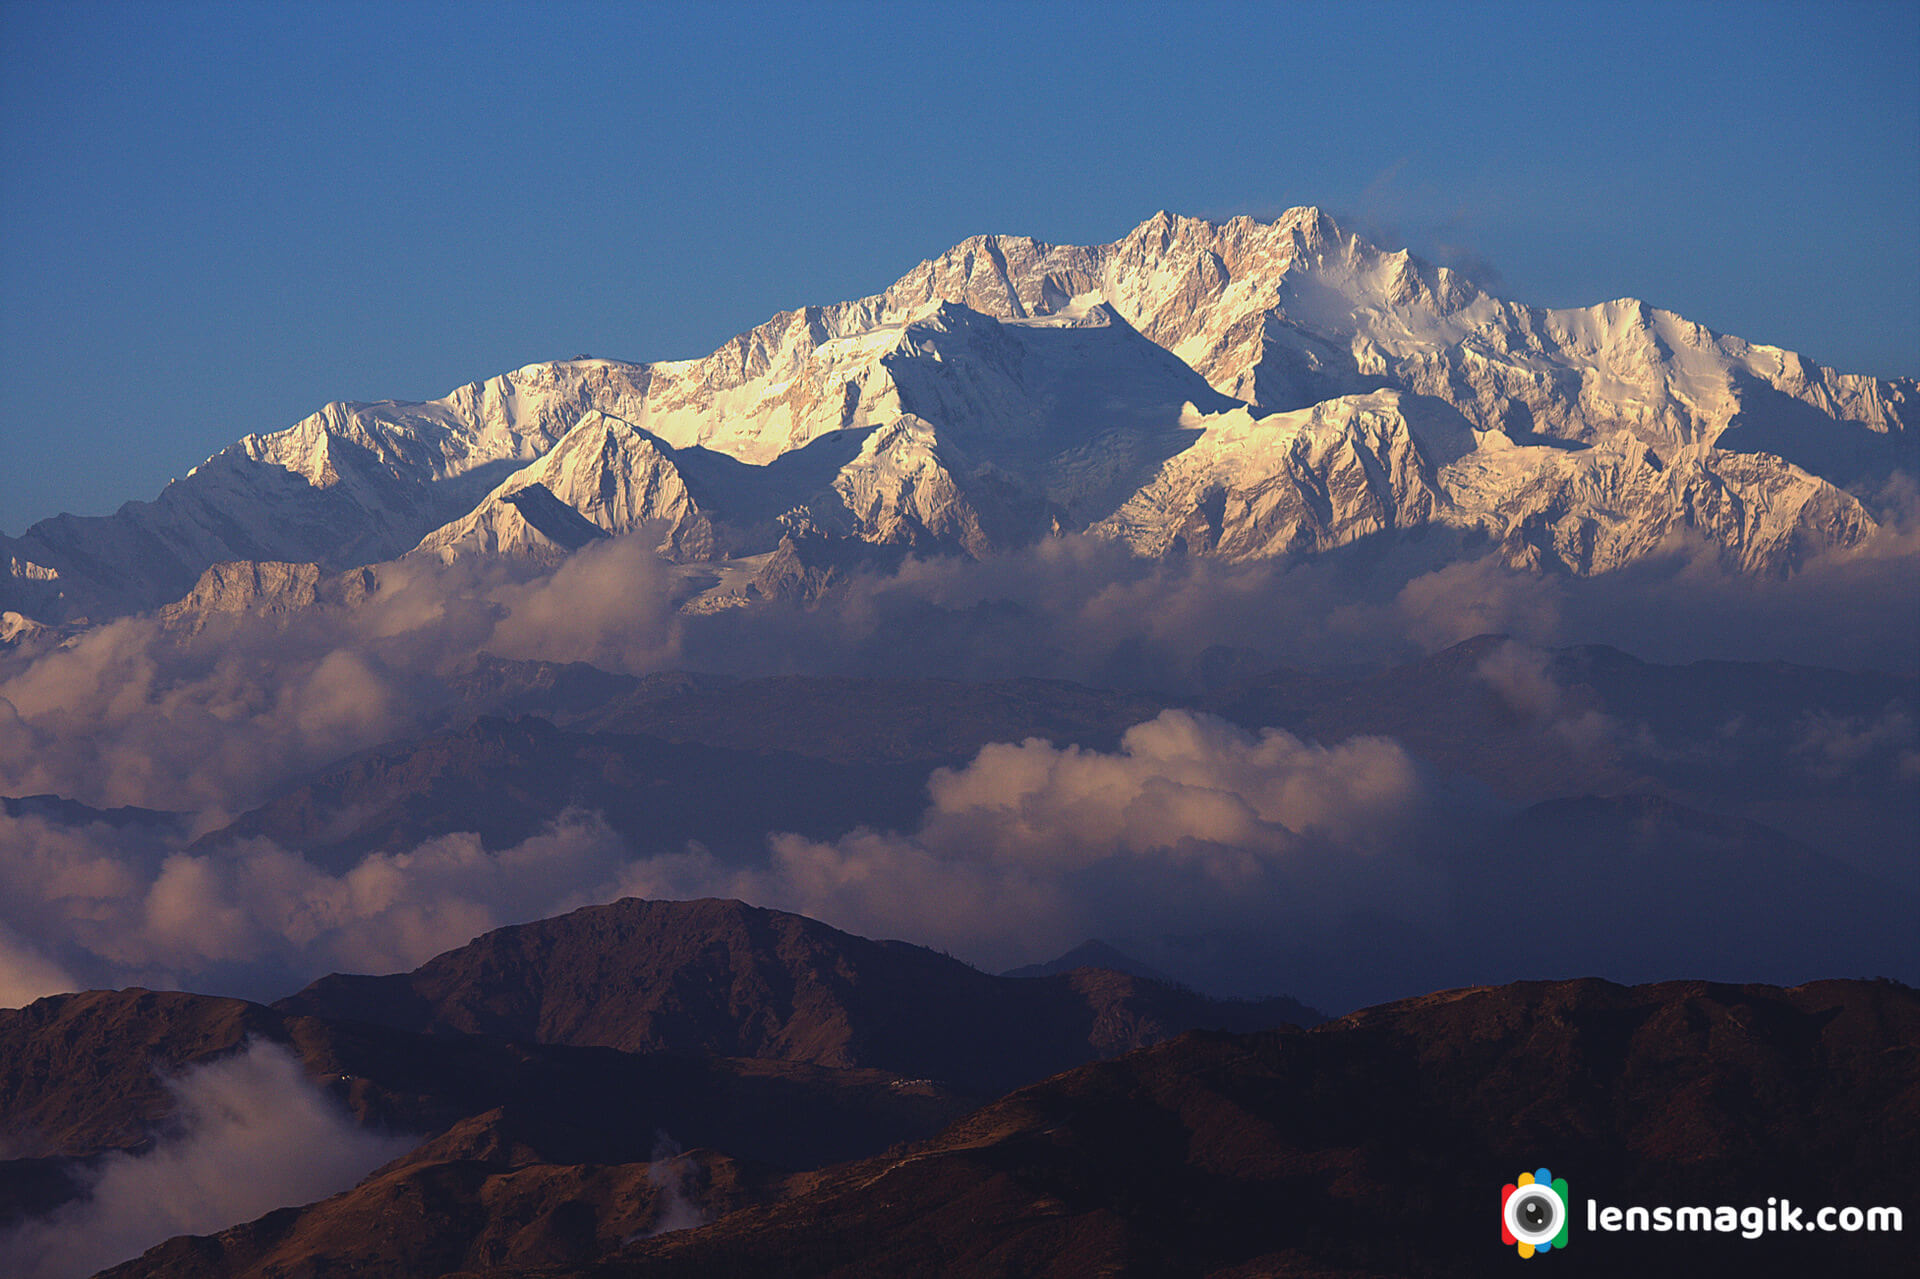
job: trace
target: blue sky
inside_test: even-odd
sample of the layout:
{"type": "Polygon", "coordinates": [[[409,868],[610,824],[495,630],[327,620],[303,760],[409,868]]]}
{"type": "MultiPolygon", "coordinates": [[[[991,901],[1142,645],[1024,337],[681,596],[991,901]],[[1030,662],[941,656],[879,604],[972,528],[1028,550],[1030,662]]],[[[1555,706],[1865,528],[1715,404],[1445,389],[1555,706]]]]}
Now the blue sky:
{"type": "Polygon", "coordinates": [[[1722,331],[1788,346],[1849,371],[1920,376],[1920,5],[1902,4],[1125,5],[74,4],[0,0],[0,532],[62,510],[96,514],[143,497],[246,432],[281,429],[332,399],[427,398],[529,362],[581,353],[635,359],[696,356],[780,308],[870,293],[970,233],[1007,231],[1067,243],[1106,242],[1161,208],[1214,217],[1316,203],[1385,243],[1497,270],[1500,293],[1551,306],[1637,295],[1722,331]]]}

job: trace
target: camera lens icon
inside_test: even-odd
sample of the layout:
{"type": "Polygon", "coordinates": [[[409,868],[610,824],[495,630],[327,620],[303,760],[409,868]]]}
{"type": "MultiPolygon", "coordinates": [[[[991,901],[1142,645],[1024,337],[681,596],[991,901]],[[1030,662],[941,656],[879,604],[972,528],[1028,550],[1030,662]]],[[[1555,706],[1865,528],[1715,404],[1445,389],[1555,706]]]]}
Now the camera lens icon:
{"type": "Polygon", "coordinates": [[[1565,1206],[1551,1187],[1537,1184],[1520,1190],[1509,1200],[1506,1210],[1506,1225],[1516,1239],[1537,1247],[1543,1243],[1550,1243],[1559,1232],[1560,1224],[1565,1214],[1565,1206]]]}
{"type": "Polygon", "coordinates": [[[1563,1179],[1555,1179],[1546,1168],[1524,1174],[1502,1189],[1502,1242],[1517,1247],[1523,1258],[1566,1246],[1569,1222],[1567,1182],[1563,1179]]]}

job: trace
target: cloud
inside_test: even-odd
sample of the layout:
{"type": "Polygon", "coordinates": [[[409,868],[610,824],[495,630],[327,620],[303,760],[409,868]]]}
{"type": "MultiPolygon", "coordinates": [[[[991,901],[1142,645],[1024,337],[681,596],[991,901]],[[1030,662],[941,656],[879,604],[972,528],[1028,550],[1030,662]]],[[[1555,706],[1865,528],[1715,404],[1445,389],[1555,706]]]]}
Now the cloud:
{"type": "Polygon", "coordinates": [[[319,607],[271,616],[217,615],[189,634],[151,617],[127,618],[87,631],[56,651],[0,664],[0,795],[55,793],[103,807],[131,805],[221,815],[254,806],[287,778],[431,723],[449,702],[445,681],[485,650],[508,657],[594,662],[611,670],[644,673],[678,659],[678,624],[667,569],[640,539],[621,539],[590,546],[549,575],[531,576],[524,566],[496,563],[454,565],[409,561],[381,567],[381,589],[352,607],[319,607]]]}
{"type": "Polygon", "coordinates": [[[699,852],[635,864],[620,886],[639,895],[724,894],[803,913],[867,936],[900,936],[946,949],[989,967],[1005,967],[1056,952],[1090,936],[1133,931],[1264,925],[1310,929],[1363,903],[1421,914],[1424,873],[1404,850],[1452,814],[1452,806],[1395,741],[1366,737],[1323,748],[1272,728],[1254,736],[1212,717],[1174,710],[1129,730],[1113,754],[1038,741],[988,745],[965,768],[940,770],[930,779],[930,804],[914,833],[859,830],[832,842],[775,834],[765,867],[728,867],[699,852]]]}
{"type": "Polygon", "coordinates": [[[1811,716],[1802,724],[1799,738],[1790,746],[1790,753],[1815,777],[1828,783],[1886,768],[1908,783],[1920,781],[1920,728],[1907,711],[1891,705],[1875,716],[1845,716],[1822,712],[1811,716]]]}
{"type": "Polygon", "coordinates": [[[582,661],[616,672],[643,673],[671,665],[681,656],[679,625],[670,570],[648,547],[652,539],[635,536],[593,545],[569,558],[549,577],[497,591],[493,598],[505,613],[486,642],[490,651],[506,657],[563,662],[582,661]]]}
{"type": "Polygon", "coordinates": [[[649,1237],[698,1227],[706,1222],[706,1216],[697,1199],[698,1165],[686,1159],[680,1143],[662,1129],[657,1135],[647,1173],[648,1181],[657,1194],[652,1226],[638,1237],[649,1237]]]}
{"type": "Polygon", "coordinates": [[[474,833],[450,834],[401,853],[375,853],[335,875],[266,840],[243,841],[201,853],[177,847],[177,836],[94,823],[74,828],[39,817],[0,817],[0,880],[8,902],[1,909],[0,989],[21,1001],[79,985],[181,987],[269,1000],[329,971],[383,972],[409,969],[494,927],[546,916],[611,897],[632,853],[597,816],[567,811],[539,835],[491,853],[474,833]]]}
{"type": "Polygon", "coordinates": [[[1550,668],[1551,652],[1510,640],[1491,650],[1473,671],[1474,677],[1491,689],[1510,714],[1559,740],[1579,760],[1591,766],[1603,766],[1611,750],[1629,743],[1643,754],[1658,752],[1658,746],[1645,731],[1630,732],[1611,716],[1592,708],[1575,705],[1567,690],[1561,687],[1550,668]]]}
{"type": "Polygon", "coordinates": [[[1860,550],[1817,557],[1786,580],[1755,580],[1724,568],[1710,548],[1678,540],[1664,553],[1598,579],[1548,577],[1509,568],[1490,556],[1466,559],[1446,532],[1289,562],[1225,563],[1198,557],[1146,561],[1096,537],[1066,536],[988,560],[909,558],[894,568],[855,571],[819,606],[780,605],[691,616],[677,613],[678,581],[638,537],[594,543],[548,574],[501,561],[405,562],[380,567],[380,588],[360,603],[266,616],[222,615],[191,635],[146,617],[99,626],[52,652],[0,654],[0,794],[58,793],[98,806],[134,805],[198,813],[203,830],[262,802],[290,779],[378,743],[437,727],[458,710],[448,682],[483,653],[560,662],[581,661],[632,674],[680,667],[742,675],[797,673],[980,679],[1050,677],[1179,693],[1277,664],[1306,668],[1401,662],[1481,633],[1506,633],[1535,646],[1603,642],[1660,662],[1712,656],[1907,670],[1920,643],[1920,495],[1896,485],[1887,491],[1884,534],[1860,550]]]}
{"type": "Polygon", "coordinates": [[[1461,271],[1483,289],[1500,289],[1505,279],[1497,267],[1476,245],[1482,234],[1490,192],[1483,192],[1469,200],[1445,193],[1428,181],[1403,181],[1411,157],[1402,156],[1373,176],[1350,208],[1335,213],[1336,222],[1388,252],[1404,247],[1433,262],[1461,271]]]}
{"type": "Polygon", "coordinates": [[[1251,735],[1211,716],[1171,710],[1128,730],[1114,755],[1038,741],[985,746],[965,770],[940,769],[929,782],[933,802],[921,833],[944,847],[990,847],[992,857],[1032,865],[1056,859],[1075,866],[1114,850],[1141,855],[1192,841],[1245,848],[1282,857],[1304,838],[1320,838],[1367,851],[1383,849],[1426,799],[1419,771],[1397,742],[1377,737],[1356,738],[1331,748],[1307,744],[1277,728],[1251,735]]]}
{"type": "Polygon", "coordinates": [[[1144,561],[1101,539],[1069,535],[988,560],[910,559],[894,570],[857,572],[821,608],[728,612],[685,621],[681,660],[700,668],[740,673],[822,673],[973,679],[1039,676],[1184,693],[1200,687],[1218,670],[1374,665],[1405,661],[1484,633],[1507,634],[1537,647],[1606,642],[1653,661],[1681,662],[1710,657],[1912,671],[1920,648],[1920,538],[1896,522],[1866,547],[1816,557],[1785,579],[1758,579],[1729,568],[1706,542],[1676,535],[1662,551],[1617,572],[1584,579],[1514,569],[1490,553],[1472,556],[1445,530],[1391,544],[1357,546],[1303,560],[1230,563],[1197,557],[1144,561]]]}
{"type": "MultiPolygon", "coordinates": [[[[676,577],[635,537],[594,544],[549,573],[500,562],[382,565],[379,588],[360,604],[266,616],[217,615],[192,634],[147,617],[101,626],[52,651],[0,655],[0,794],[59,793],[99,807],[134,805],[189,812],[188,833],[209,830],[340,757],[465,717],[451,683],[482,651],[640,673],[662,669],[980,679],[1042,676],[1179,693],[1260,669],[1388,664],[1491,630],[1515,637],[1474,673],[1519,718],[1557,735],[1580,761],[1624,750],[1652,768],[1658,751],[1552,684],[1542,646],[1603,641],[1658,662],[1717,656],[1912,670],[1920,644],[1920,494],[1894,484],[1883,497],[1884,533],[1862,549],[1815,558],[1783,581],[1743,577],[1684,539],[1624,571],[1586,580],[1521,573],[1490,558],[1466,559],[1443,532],[1291,562],[1143,561],[1100,539],[1064,536],[991,560],[927,557],[852,573],[826,601],[692,616],[675,611],[676,577]]],[[[1307,933],[1354,909],[1430,918],[1435,857],[1487,820],[1437,790],[1398,744],[1374,738],[1323,746],[1177,714],[1134,729],[1117,753],[1005,742],[935,779],[918,827],[815,841],[772,830],[758,859],[726,862],[697,847],[640,861],[592,814],[570,814],[523,844],[490,855],[467,833],[330,871],[263,840],[202,851],[168,827],[0,816],[0,1000],[20,1001],[72,984],[184,985],[257,996],[280,994],[322,971],[405,969],[486,929],[628,892],[667,897],[719,893],[812,913],[857,931],[912,936],[992,965],[1036,958],[1092,935],[1278,921],[1307,933]]],[[[1912,723],[1893,714],[1807,722],[1788,760],[1815,779],[1872,771],[1891,753],[1914,776],[1912,723]]]]}
{"type": "Polygon", "coordinates": [[[1104,932],[1288,920],[1297,928],[1362,901],[1420,912],[1421,871],[1404,850],[1432,844],[1457,808],[1395,741],[1376,737],[1318,746],[1274,729],[1251,735],[1209,716],[1174,710],[1129,730],[1112,753],[1033,740],[985,746],[968,765],[932,774],[927,809],[912,833],[859,829],[835,841],[771,831],[762,856],[726,861],[700,846],[642,859],[594,813],[568,812],[527,841],[490,853],[471,832],[440,837],[403,852],[375,852],[335,874],[263,838],[192,850],[167,828],[67,825],[41,815],[0,816],[0,926],[12,929],[13,945],[0,948],[0,987],[37,995],[75,979],[94,984],[176,986],[269,999],[326,972],[407,969],[486,930],[627,894],[656,897],[731,896],[816,916],[852,931],[932,943],[991,966],[1006,966],[1104,932]]]}
{"type": "Polygon", "coordinates": [[[984,561],[954,557],[910,558],[893,570],[856,572],[818,609],[778,608],[689,619],[684,642],[688,660],[704,668],[738,672],[805,672],[974,679],[1056,677],[1098,684],[1175,689],[1193,688],[1208,654],[1235,651],[1267,664],[1404,658],[1420,651],[1394,613],[1393,596],[1403,580],[1392,567],[1372,572],[1321,561],[1233,564],[1200,559],[1138,560],[1117,544],[1087,536],[1065,536],[984,561]]]}
{"type": "Polygon", "coordinates": [[[1515,628],[1515,633],[1538,643],[1608,643],[1648,660],[1675,663],[1710,658],[1762,661],[1779,660],[1844,669],[1870,669],[1911,673],[1920,670],[1920,526],[1909,510],[1891,510],[1881,535],[1854,549],[1832,551],[1809,560],[1783,580],[1749,575],[1726,569],[1710,546],[1677,537],[1660,553],[1598,578],[1555,582],[1546,592],[1552,603],[1551,625],[1515,628]]]}
{"type": "MultiPolygon", "coordinates": [[[[1254,733],[1183,709],[1133,726],[1111,752],[1035,740],[985,745],[966,765],[934,772],[920,819],[908,830],[860,828],[827,840],[774,830],[760,851],[723,857],[700,845],[642,857],[593,813],[570,812],[522,843],[489,853],[475,833],[453,834],[328,871],[265,839],[195,850],[165,828],[63,825],[43,816],[0,817],[0,924],[11,931],[0,986],[29,992],[65,974],[92,984],[174,986],[269,999],[328,971],[406,970],[489,929],[627,895],[671,899],[718,895],[810,915],[853,933],[935,946],[992,971],[1050,957],[1091,936],[1149,947],[1145,960],[1203,986],[1246,994],[1288,992],[1335,1009],[1446,985],[1537,975],[1540,952],[1502,942],[1517,920],[1552,937],[1556,971],[1638,979],[1691,976],[1804,981],[1831,969],[1912,975],[1910,895],[1765,830],[1655,800],[1562,800],[1517,814],[1473,786],[1441,781],[1392,738],[1366,736],[1319,744],[1273,728],[1254,733]],[[1568,918],[1553,927],[1530,914],[1538,891],[1568,918]]],[[[1541,730],[1599,755],[1628,739],[1552,680],[1541,653],[1512,643],[1490,651],[1473,676],[1541,730]]],[[[1802,767],[1902,768],[1913,727],[1903,716],[1808,722],[1795,730],[1802,767]]]]}
{"type": "Polygon", "coordinates": [[[307,1079],[299,1062],[284,1046],[252,1040],[241,1052],[185,1071],[168,1084],[178,1109],[151,1151],[139,1156],[111,1153],[92,1170],[88,1195],[0,1238],[0,1261],[7,1273],[26,1279],[81,1277],[134,1257],[164,1240],[183,1234],[209,1234],[283,1206],[308,1203],[352,1186],[369,1172],[405,1152],[411,1141],[365,1131],[307,1079]]]}
{"type": "MultiPolygon", "coordinates": [[[[1391,738],[1361,737],[1323,746],[1271,729],[1253,735],[1206,716],[1173,709],[1128,731],[1113,753],[1035,741],[987,745],[965,767],[935,772],[923,816],[913,831],[858,830],[833,840],[773,835],[765,865],[731,866],[700,850],[633,863],[619,888],[644,897],[726,896],[810,915],[855,933],[931,944],[991,970],[1052,957],[1089,937],[1104,938],[1202,987],[1244,994],[1287,992],[1335,1010],[1453,985],[1553,974],[1636,980],[1688,977],[1791,982],[1854,971],[1912,977],[1911,894],[1760,827],[1652,798],[1556,800],[1518,813],[1470,790],[1448,790],[1391,738]]],[[[1635,740],[1552,681],[1540,652],[1512,643],[1493,650],[1475,676],[1539,729],[1596,758],[1635,740]]],[[[1804,749],[1820,759],[1888,758],[1911,734],[1903,718],[1810,727],[1804,749]]]]}

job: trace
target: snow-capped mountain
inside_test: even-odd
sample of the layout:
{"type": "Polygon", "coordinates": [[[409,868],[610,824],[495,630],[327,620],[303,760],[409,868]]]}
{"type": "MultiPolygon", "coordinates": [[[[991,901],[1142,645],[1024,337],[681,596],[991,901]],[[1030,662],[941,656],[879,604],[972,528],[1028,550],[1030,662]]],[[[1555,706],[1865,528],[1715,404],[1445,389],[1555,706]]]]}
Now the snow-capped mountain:
{"type": "Polygon", "coordinates": [[[629,419],[591,412],[544,457],[509,476],[470,514],[425,537],[417,549],[451,558],[476,552],[560,556],[590,539],[657,524],[662,552],[680,559],[770,551],[788,532],[811,531],[866,541],[989,554],[1064,526],[1087,527],[1126,500],[1159,462],[1194,438],[1199,403],[1221,413],[1236,406],[1168,352],[1147,341],[1105,304],[1045,317],[1001,321],[950,301],[932,301],[852,337],[813,341],[814,328],[789,329],[776,357],[756,358],[761,375],[736,380],[728,351],[693,366],[653,366],[653,393],[629,419]],[[697,408],[679,390],[689,385],[713,391],[697,408]]]}
{"type": "Polygon", "coordinates": [[[442,551],[449,559],[461,553],[515,554],[554,559],[599,538],[632,531],[653,520],[670,525],[660,550],[677,558],[704,558],[712,549],[712,528],[689,493],[673,457],[674,450],[622,419],[597,409],[587,412],[540,460],[511,474],[466,515],[433,532],[419,544],[422,551],[442,551]]]}
{"type": "Polygon", "coordinates": [[[1154,216],[1115,244],[1078,248],[1001,235],[971,238],[873,297],[779,314],[702,359],[648,364],[585,360],[532,365],[429,403],[332,405],[284,432],[246,437],[146,502],[102,518],[56,517],[1,545],[0,605],[41,619],[151,607],[182,595],[209,565],[233,560],[310,562],[335,571],[404,554],[563,556],[591,539],[643,529],[674,560],[724,559],[768,552],[794,533],[982,555],[1065,530],[1118,538],[1142,555],[1180,553],[1245,558],[1310,552],[1425,524],[1475,532],[1513,562],[1588,574],[1619,568],[1681,531],[1710,538],[1742,569],[1784,572],[1808,555],[1873,535],[1872,495],[1894,469],[1914,466],[1915,382],[1839,374],[1786,351],[1720,335],[1634,300],[1550,311],[1494,297],[1457,272],[1367,244],[1312,208],[1266,222],[1154,216]]]}
{"type": "Polygon", "coordinates": [[[505,474],[544,454],[585,412],[602,405],[614,410],[639,401],[646,369],[603,360],[532,365],[425,403],[332,404],[285,431],[247,436],[167,486],[154,502],[129,502],[111,517],[58,516],[33,525],[20,539],[0,538],[0,555],[10,561],[11,581],[0,579],[0,591],[11,590],[26,610],[112,614],[178,599],[212,563],[243,560],[311,562],[336,570],[392,558],[415,545],[424,534],[467,511],[505,474]]]}
{"type": "MultiPolygon", "coordinates": [[[[1221,224],[1160,213],[1115,244],[1093,248],[1056,247],[1013,237],[977,237],[922,265],[881,296],[890,308],[924,297],[954,297],[985,313],[1013,317],[1051,313],[1095,293],[1150,339],[1173,352],[1221,392],[1265,411],[1301,408],[1337,396],[1393,387],[1445,400],[1480,430],[1584,442],[1626,428],[1657,444],[1712,443],[1728,429],[1751,427],[1780,396],[1855,430],[1834,433],[1829,446],[1853,441],[1858,430],[1885,437],[1912,429],[1916,384],[1840,374],[1808,363],[1792,352],[1722,336],[1631,298],[1568,311],[1536,308],[1490,296],[1458,272],[1378,249],[1343,231],[1317,209],[1301,207],[1265,224],[1243,216],[1221,224]]],[[[1819,450],[1789,459],[1808,466],[1819,450]]]]}

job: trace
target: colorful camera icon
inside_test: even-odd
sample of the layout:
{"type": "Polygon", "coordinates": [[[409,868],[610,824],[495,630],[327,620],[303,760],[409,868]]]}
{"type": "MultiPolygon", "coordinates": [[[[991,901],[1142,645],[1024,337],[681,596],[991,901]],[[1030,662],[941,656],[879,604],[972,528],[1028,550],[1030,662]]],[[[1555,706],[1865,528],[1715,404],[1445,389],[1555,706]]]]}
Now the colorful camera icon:
{"type": "Polygon", "coordinates": [[[1568,1185],[1565,1179],[1555,1179],[1547,1168],[1543,1167],[1533,1172],[1524,1172],[1512,1183],[1502,1188],[1502,1239],[1505,1244],[1514,1245],[1522,1258],[1564,1247],[1567,1243],[1570,1218],[1568,1185]]]}

